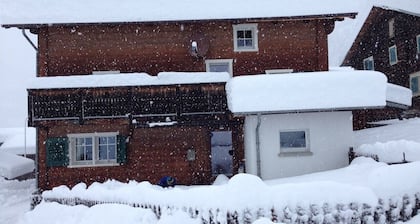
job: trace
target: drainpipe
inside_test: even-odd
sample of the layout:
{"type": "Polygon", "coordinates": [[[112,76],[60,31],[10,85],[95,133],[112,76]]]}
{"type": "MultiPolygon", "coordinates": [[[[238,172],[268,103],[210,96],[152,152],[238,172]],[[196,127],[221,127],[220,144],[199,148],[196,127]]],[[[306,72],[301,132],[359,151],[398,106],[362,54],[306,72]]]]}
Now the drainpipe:
{"type": "Polygon", "coordinates": [[[261,157],[260,140],[260,134],[261,118],[261,114],[257,114],[257,118],[256,135],[256,154],[257,176],[261,177],[261,157]]]}
{"type": "MultiPolygon", "coordinates": [[[[39,173],[38,164],[39,159],[38,154],[38,140],[39,132],[38,128],[36,128],[36,132],[35,139],[36,137],[35,154],[35,180],[36,178],[35,185],[37,193],[39,190],[38,179],[39,181],[39,176],[38,171],[39,173]]],[[[22,29],[22,34],[24,37],[36,52],[36,75],[38,72],[38,65],[39,51],[35,44],[32,41],[28,36],[25,29],[22,29]]],[[[25,121],[26,125],[25,126],[25,155],[26,153],[26,128],[28,122],[28,118],[26,118],[25,121]]]]}
{"type": "Polygon", "coordinates": [[[27,35],[24,28],[23,30],[22,28],[22,33],[25,38],[28,42],[34,49],[37,53],[38,52],[38,48],[36,46],[32,41],[27,35]]]}

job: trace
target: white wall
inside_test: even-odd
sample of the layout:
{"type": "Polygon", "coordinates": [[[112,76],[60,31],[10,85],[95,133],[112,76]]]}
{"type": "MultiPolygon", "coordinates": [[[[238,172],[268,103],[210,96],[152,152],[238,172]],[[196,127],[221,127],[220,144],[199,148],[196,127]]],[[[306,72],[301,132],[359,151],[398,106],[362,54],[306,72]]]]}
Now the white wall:
{"type": "MultiPolygon", "coordinates": [[[[353,145],[352,130],[352,112],[323,112],[321,113],[305,113],[287,114],[265,115],[261,115],[260,138],[261,160],[261,177],[264,179],[269,179],[292,176],[333,169],[343,167],[348,164],[348,149],[353,145]],[[284,130],[289,130],[293,129],[304,129],[309,131],[309,145],[312,155],[279,155],[280,151],[279,131],[284,130]]],[[[248,173],[257,174],[256,138],[257,116],[246,116],[244,128],[245,136],[245,148],[246,170],[248,173]]]]}

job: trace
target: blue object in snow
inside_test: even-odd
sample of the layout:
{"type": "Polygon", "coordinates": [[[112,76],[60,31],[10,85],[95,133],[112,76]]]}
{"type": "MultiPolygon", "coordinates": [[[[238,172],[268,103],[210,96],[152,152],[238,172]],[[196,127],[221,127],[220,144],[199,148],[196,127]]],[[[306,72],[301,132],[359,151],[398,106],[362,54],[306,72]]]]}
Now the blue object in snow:
{"type": "Polygon", "coordinates": [[[162,187],[174,187],[176,184],[176,179],[173,177],[169,176],[165,176],[160,179],[159,184],[162,187]]]}

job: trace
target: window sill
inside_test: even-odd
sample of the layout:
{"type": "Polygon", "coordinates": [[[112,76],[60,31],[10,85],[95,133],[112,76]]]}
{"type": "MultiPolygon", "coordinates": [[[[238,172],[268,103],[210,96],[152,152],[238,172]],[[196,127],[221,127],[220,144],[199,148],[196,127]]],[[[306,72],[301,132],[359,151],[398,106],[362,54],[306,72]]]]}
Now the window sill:
{"type": "Polygon", "coordinates": [[[234,52],[258,52],[258,48],[236,48],[235,47],[234,52]]]}
{"type": "Polygon", "coordinates": [[[313,154],[313,153],[309,151],[304,151],[306,152],[281,152],[277,155],[280,157],[291,157],[308,156],[312,156],[313,154]]]}
{"type": "Polygon", "coordinates": [[[109,163],[105,164],[92,164],[76,165],[72,165],[66,166],[69,168],[79,168],[96,167],[105,167],[118,166],[121,164],[117,163],[109,163]]]}

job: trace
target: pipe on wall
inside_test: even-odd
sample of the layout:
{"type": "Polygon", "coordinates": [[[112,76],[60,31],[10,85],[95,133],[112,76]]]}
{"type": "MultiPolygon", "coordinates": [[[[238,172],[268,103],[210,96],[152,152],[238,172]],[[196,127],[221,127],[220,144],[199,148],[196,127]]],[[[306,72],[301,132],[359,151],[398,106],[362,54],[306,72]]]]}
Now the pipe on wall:
{"type": "Polygon", "coordinates": [[[261,177],[261,157],[260,140],[260,134],[261,118],[261,114],[258,114],[257,117],[256,135],[256,158],[257,172],[257,176],[261,177]]]}

